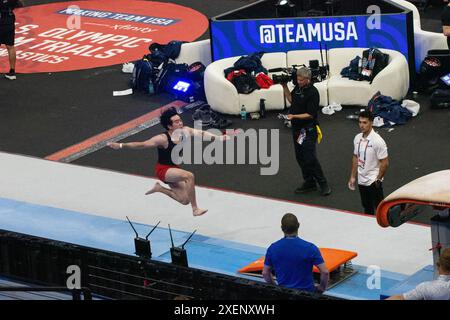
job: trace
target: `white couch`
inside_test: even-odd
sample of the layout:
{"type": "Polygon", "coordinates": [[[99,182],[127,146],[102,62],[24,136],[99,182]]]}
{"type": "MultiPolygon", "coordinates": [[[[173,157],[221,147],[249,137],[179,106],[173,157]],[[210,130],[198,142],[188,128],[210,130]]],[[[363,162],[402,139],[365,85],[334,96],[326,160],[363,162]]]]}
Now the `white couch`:
{"type": "Polygon", "coordinates": [[[183,43],[178,57],[175,59],[176,63],[184,63],[191,64],[200,61],[206,66],[210,64],[212,60],[211,55],[210,40],[210,39],[193,42],[183,43]]]}
{"type": "MultiPolygon", "coordinates": [[[[406,94],[409,87],[409,75],[408,64],[405,57],[397,51],[381,49],[381,51],[389,54],[390,58],[389,65],[378,74],[371,84],[366,81],[355,81],[340,77],[341,70],[349,65],[350,61],[357,55],[362,56],[362,52],[367,48],[340,48],[328,50],[328,60],[330,67],[329,79],[314,84],[320,95],[320,105],[325,106],[331,103],[339,103],[345,105],[366,105],[374,93],[378,91],[395,99],[402,99],[406,94]]],[[[266,110],[282,110],[285,105],[283,91],[281,85],[274,85],[267,89],[256,90],[249,94],[239,94],[233,84],[225,78],[224,69],[232,66],[239,57],[232,57],[216,61],[207,66],[204,79],[206,98],[211,107],[216,111],[228,114],[238,114],[243,103],[248,112],[258,111],[260,99],[265,99],[266,110]]],[[[296,64],[309,64],[309,60],[320,60],[320,50],[298,50],[286,52],[268,53],[264,54],[261,61],[263,66],[268,69],[290,66],[296,64]]]]}
{"type": "MultiPolygon", "coordinates": [[[[224,69],[232,66],[240,57],[232,57],[215,61],[206,67],[204,78],[205,93],[208,103],[213,109],[222,113],[233,114],[239,114],[242,105],[245,105],[247,112],[254,112],[259,110],[260,99],[265,99],[265,105],[267,110],[276,110],[284,108],[284,99],[283,90],[281,85],[274,85],[267,89],[256,90],[249,94],[239,94],[233,84],[225,78],[224,69]]],[[[286,53],[268,53],[264,54],[261,60],[263,66],[268,69],[282,67],[286,67],[286,53]]]]}
{"type": "Polygon", "coordinates": [[[389,54],[389,64],[381,71],[376,76],[370,84],[368,81],[356,81],[344,78],[340,74],[341,70],[345,67],[349,65],[349,61],[358,55],[362,58],[362,52],[366,48],[335,48],[328,51],[330,68],[329,77],[327,83],[329,98],[329,103],[339,103],[343,105],[359,105],[366,106],[372,96],[378,91],[387,96],[400,100],[407,94],[409,87],[409,69],[407,60],[400,52],[381,48],[381,52],[389,54]]]}
{"type": "Polygon", "coordinates": [[[434,49],[448,49],[447,40],[443,33],[439,33],[426,31],[421,29],[421,24],[419,11],[415,5],[408,1],[402,0],[394,0],[392,1],[402,6],[411,10],[413,14],[414,35],[415,51],[415,63],[416,71],[419,72],[420,65],[423,60],[426,56],[428,51],[434,49]]]}

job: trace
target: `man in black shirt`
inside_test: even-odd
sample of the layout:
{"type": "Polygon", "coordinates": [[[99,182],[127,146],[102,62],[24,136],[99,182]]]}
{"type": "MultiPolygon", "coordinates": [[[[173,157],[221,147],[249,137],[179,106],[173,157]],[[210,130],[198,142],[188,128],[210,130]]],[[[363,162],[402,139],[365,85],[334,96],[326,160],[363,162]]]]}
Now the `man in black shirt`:
{"type": "Polygon", "coordinates": [[[10,68],[9,72],[5,76],[7,79],[14,80],[16,79],[15,69],[16,57],[16,53],[14,45],[15,37],[15,16],[13,12],[14,8],[23,7],[24,3],[20,0],[0,0],[0,45],[5,44],[8,52],[10,68]]]}
{"type": "Polygon", "coordinates": [[[318,134],[317,130],[319,105],[320,97],[318,91],[313,85],[311,79],[311,72],[307,67],[303,67],[297,70],[297,83],[293,90],[289,91],[286,83],[282,84],[284,91],[284,95],[291,104],[288,119],[291,120],[296,159],[302,171],[304,181],[303,185],[295,190],[296,193],[303,193],[316,190],[319,183],[322,195],[329,195],[331,191],[316,155],[316,143],[318,134]]]}
{"type": "MultiPolygon", "coordinates": [[[[450,3],[447,3],[449,4],[445,6],[442,15],[442,20],[443,32],[447,39],[448,48],[450,49],[450,3]]],[[[447,2],[449,1],[444,1],[447,2]]]]}

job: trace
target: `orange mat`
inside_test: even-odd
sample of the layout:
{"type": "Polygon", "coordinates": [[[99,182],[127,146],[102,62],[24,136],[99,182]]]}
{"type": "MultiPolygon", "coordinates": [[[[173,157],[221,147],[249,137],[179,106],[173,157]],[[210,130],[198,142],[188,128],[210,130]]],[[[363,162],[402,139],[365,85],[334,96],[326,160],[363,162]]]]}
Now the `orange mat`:
{"type": "MultiPolygon", "coordinates": [[[[345,263],[349,261],[357,256],[357,252],[328,248],[319,248],[325,263],[329,271],[331,272],[335,270],[345,263]]],[[[262,273],[263,268],[264,264],[265,256],[263,256],[250,264],[237,271],[240,273],[262,273]]],[[[318,273],[320,272],[314,265],[313,272],[318,273]]]]}

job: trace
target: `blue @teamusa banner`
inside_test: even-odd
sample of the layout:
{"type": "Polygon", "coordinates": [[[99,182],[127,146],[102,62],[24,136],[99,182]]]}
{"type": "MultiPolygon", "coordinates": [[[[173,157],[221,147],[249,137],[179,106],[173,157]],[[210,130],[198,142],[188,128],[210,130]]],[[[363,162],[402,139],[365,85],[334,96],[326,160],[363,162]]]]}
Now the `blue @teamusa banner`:
{"type": "Polygon", "coordinates": [[[383,14],[379,25],[372,24],[371,16],[356,16],[297,18],[271,19],[225,21],[211,20],[210,28],[213,54],[213,60],[234,56],[245,55],[257,52],[284,52],[292,50],[311,49],[318,49],[320,43],[328,49],[332,48],[353,47],[374,47],[390,49],[402,52],[408,61],[408,45],[407,22],[406,14],[383,14]]]}

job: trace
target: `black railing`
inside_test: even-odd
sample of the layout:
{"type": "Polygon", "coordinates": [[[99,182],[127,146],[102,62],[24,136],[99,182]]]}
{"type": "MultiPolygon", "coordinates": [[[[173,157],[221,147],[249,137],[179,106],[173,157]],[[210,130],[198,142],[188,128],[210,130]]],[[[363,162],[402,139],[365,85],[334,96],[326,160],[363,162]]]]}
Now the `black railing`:
{"type": "Polygon", "coordinates": [[[83,300],[92,300],[92,294],[90,289],[85,287],[78,289],[70,289],[66,287],[42,287],[10,286],[0,287],[0,292],[68,292],[72,294],[72,300],[81,300],[81,294],[83,294],[83,300]]]}
{"type": "MultiPolygon", "coordinates": [[[[318,295],[266,284],[261,282],[193,268],[189,268],[155,260],[143,259],[133,256],[66,243],[8,231],[0,229],[0,275],[33,283],[39,286],[60,287],[66,284],[70,273],[68,266],[79,266],[80,288],[90,288],[93,294],[111,299],[133,300],[137,299],[160,300],[177,300],[182,297],[194,300],[334,300],[339,299],[324,295],[318,295]]],[[[22,290],[33,290],[32,286],[22,290]]]]}

